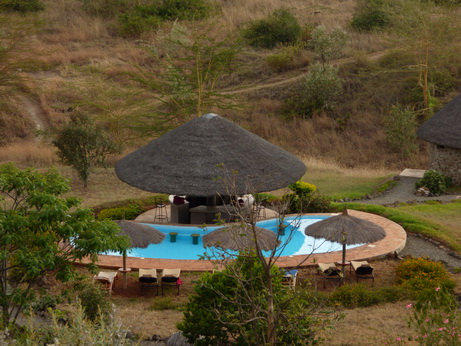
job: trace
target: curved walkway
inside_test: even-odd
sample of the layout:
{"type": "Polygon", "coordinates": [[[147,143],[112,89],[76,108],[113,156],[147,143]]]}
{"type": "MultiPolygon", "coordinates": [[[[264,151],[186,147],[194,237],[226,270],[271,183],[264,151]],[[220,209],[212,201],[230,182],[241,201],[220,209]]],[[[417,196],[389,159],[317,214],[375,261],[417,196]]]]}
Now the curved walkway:
{"type": "MultiPolygon", "coordinates": [[[[405,247],[407,236],[403,228],[399,225],[387,219],[377,215],[352,210],[348,210],[349,214],[375,223],[385,229],[386,237],[380,241],[351,249],[347,251],[347,260],[369,260],[383,258],[388,256],[392,256],[399,252],[405,247]]],[[[183,271],[211,271],[214,267],[213,262],[206,260],[180,260],[127,257],[127,266],[132,269],[147,268],[166,269],[179,268],[183,271]]],[[[281,268],[313,266],[320,262],[341,262],[342,251],[335,251],[335,252],[307,255],[286,256],[278,258],[277,265],[281,268]]],[[[122,256],[100,255],[98,266],[106,268],[120,268],[122,264],[122,256]]],[[[87,264],[87,261],[82,262],[87,264]]]]}

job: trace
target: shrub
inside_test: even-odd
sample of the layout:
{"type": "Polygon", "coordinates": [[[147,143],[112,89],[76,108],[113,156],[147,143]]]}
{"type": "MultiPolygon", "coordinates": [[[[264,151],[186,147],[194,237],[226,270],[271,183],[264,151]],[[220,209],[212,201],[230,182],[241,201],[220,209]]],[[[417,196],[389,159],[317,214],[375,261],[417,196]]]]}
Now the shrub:
{"type": "Polygon", "coordinates": [[[115,18],[126,11],[135,7],[135,0],[83,0],[83,7],[86,12],[92,15],[107,18],[115,18]]]}
{"type": "Polygon", "coordinates": [[[5,11],[18,12],[22,13],[33,12],[37,12],[43,10],[44,8],[43,4],[38,0],[3,0],[0,4],[0,10],[5,11]]]}
{"type": "Polygon", "coordinates": [[[396,271],[397,279],[399,284],[409,289],[418,296],[422,294],[426,290],[432,290],[440,287],[444,289],[451,290],[454,288],[455,284],[441,262],[434,262],[428,259],[419,257],[420,258],[410,258],[406,259],[397,266],[396,271]]]}
{"type": "Polygon", "coordinates": [[[157,29],[161,23],[161,19],[157,17],[155,9],[150,7],[142,6],[137,6],[132,10],[124,14],[119,17],[119,26],[120,34],[124,37],[138,37],[142,34],[151,30],[157,29]]]}
{"type": "Polygon", "coordinates": [[[86,318],[92,321],[96,321],[100,315],[106,317],[104,318],[109,318],[112,311],[112,307],[111,303],[108,299],[107,294],[102,288],[101,285],[90,282],[81,282],[76,285],[77,296],[83,309],[86,318]]]}
{"type": "Polygon", "coordinates": [[[418,149],[416,133],[417,123],[416,119],[417,113],[408,109],[403,109],[398,106],[394,106],[384,120],[386,138],[388,142],[393,149],[402,153],[406,157],[415,152],[418,149]]]}
{"type": "Polygon", "coordinates": [[[291,67],[294,60],[295,55],[299,52],[299,47],[295,46],[287,46],[282,48],[282,49],[279,53],[271,55],[266,58],[266,62],[271,69],[278,71],[282,71],[287,70],[291,67]]]}
{"type": "Polygon", "coordinates": [[[379,297],[371,291],[363,284],[346,284],[339,287],[332,293],[331,297],[332,301],[341,305],[347,308],[365,307],[369,306],[374,305],[380,302],[379,297]]]}
{"type": "Polygon", "coordinates": [[[279,44],[293,44],[299,39],[302,29],[296,17],[286,9],[282,8],[274,11],[268,18],[252,22],[242,33],[244,38],[248,41],[251,46],[265,48],[272,48],[279,44]]]}
{"type": "Polygon", "coordinates": [[[310,32],[311,38],[308,44],[308,47],[317,54],[321,61],[327,62],[335,58],[341,57],[344,48],[349,38],[349,34],[340,28],[336,28],[331,31],[327,31],[327,29],[323,26],[318,26],[310,32]]]}
{"type": "Polygon", "coordinates": [[[301,196],[306,196],[311,194],[316,191],[316,186],[313,184],[311,184],[300,180],[292,184],[288,185],[288,188],[293,191],[296,195],[301,196]]]}
{"type": "Polygon", "coordinates": [[[418,180],[415,184],[416,188],[424,187],[428,188],[431,194],[436,196],[445,193],[448,187],[452,186],[452,182],[451,178],[438,171],[434,170],[427,170],[424,174],[422,179],[418,180]]]}
{"type": "Polygon", "coordinates": [[[351,26],[355,29],[359,31],[371,31],[375,29],[380,29],[386,26],[390,23],[390,15],[384,10],[385,0],[359,0],[351,22],[351,26]]]}
{"type": "Polygon", "coordinates": [[[283,196],[283,199],[287,205],[287,213],[320,213],[331,212],[332,209],[331,204],[331,199],[327,196],[317,193],[313,193],[309,195],[299,196],[293,193],[294,194],[288,194],[283,196]]]}
{"type": "Polygon", "coordinates": [[[161,19],[166,20],[174,20],[178,19],[183,20],[199,20],[208,17],[211,11],[211,5],[205,0],[163,0],[161,5],[158,9],[158,15],[161,19]]]}
{"type": "Polygon", "coordinates": [[[126,207],[110,208],[101,210],[98,215],[98,220],[108,219],[113,220],[120,220],[124,219],[129,220],[133,220],[144,211],[138,206],[134,204],[126,207]]]}

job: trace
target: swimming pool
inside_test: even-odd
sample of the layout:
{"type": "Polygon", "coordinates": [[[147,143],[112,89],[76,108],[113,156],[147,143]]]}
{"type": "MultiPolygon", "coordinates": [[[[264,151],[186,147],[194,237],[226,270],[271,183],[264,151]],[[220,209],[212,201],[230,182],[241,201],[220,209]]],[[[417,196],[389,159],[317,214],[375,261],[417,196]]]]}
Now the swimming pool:
{"type": "MultiPolygon", "coordinates": [[[[204,248],[202,241],[202,236],[214,230],[224,226],[212,226],[204,228],[189,226],[183,226],[156,224],[146,224],[166,234],[166,236],[162,243],[158,244],[152,244],[146,248],[134,248],[129,250],[127,254],[131,257],[167,259],[188,260],[196,260],[205,254],[211,254],[211,250],[204,248]],[[192,244],[192,233],[196,233],[200,235],[197,245],[192,244]],[[176,242],[170,242],[169,232],[177,232],[176,242]]],[[[308,216],[296,217],[294,216],[285,218],[284,223],[288,225],[286,229],[285,235],[279,237],[283,245],[289,238],[289,242],[284,246],[280,246],[283,250],[276,253],[281,256],[304,255],[315,253],[322,253],[342,250],[342,245],[306,236],[303,232],[308,225],[330,217],[328,216],[308,216]]],[[[278,219],[270,219],[257,222],[257,226],[277,232],[277,227],[278,219]]],[[[362,244],[347,246],[348,249],[362,245],[362,244]]],[[[118,253],[109,253],[112,255],[121,255],[118,253]]],[[[265,252],[267,256],[271,252],[265,252]]]]}

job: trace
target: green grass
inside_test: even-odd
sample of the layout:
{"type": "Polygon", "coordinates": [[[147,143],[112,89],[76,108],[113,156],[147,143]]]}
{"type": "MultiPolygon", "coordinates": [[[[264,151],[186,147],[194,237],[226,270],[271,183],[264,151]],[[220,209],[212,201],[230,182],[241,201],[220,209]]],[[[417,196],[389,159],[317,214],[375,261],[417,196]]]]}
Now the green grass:
{"type": "Polygon", "coordinates": [[[308,169],[306,174],[303,178],[304,181],[311,183],[317,186],[317,190],[321,193],[329,196],[336,200],[347,198],[350,199],[358,199],[368,194],[372,194],[378,192],[382,186],[388,184],[393,181],[392,179],[398,172],[379,170],[357,170],[341,168],[337,166],[317,164],[311,164],[307,163],[308,169]]]}
{"type": "MultiPolygon", "coordinates": [[[[348,203],[346,207],[353,209],[380,215],[385,217],[401,225],[405,230],[416,233],[419,233],[440,241],[459,253],[461,253],[461,231],[459,226],[461,223],[461,201],[455,201],[451,203],[442,204],[435,202],[431,202],[423,204],[410,205],[404,204],[398,207],[386,207],[375,205],[367,205],[356,203],[348,203]]],[[[342,209],[341,204],[337,204],[340,210],[342,209]]]]}

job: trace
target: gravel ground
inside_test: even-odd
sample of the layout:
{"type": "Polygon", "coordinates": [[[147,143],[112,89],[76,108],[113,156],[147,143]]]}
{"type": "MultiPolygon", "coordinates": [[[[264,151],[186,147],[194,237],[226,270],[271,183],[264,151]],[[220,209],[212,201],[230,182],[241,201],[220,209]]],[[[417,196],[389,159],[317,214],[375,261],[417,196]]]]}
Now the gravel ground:
{"type": "MultiPolygon", "coordinates": [[[[400,254],[400,256],[428,257],[435,261],[442,261],[450,269],[457,268],[461,268],[461,257],[444,247],[439,243],[417,235],[407,233],[407,242],[405,247],[400,254]]],[[[456,195],[447,195],[432,197],[425,197],[414,195],[415,183],[419,178],[407,177],[397,177],[398,182],[393,188],[379,196],[365,199],[358,201],[359,203],[382,205],[392,205],[401,202],[421,202],[431,200],[435,200],[443,202],[449,202],[459,197],[456,195]]]]}

